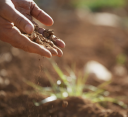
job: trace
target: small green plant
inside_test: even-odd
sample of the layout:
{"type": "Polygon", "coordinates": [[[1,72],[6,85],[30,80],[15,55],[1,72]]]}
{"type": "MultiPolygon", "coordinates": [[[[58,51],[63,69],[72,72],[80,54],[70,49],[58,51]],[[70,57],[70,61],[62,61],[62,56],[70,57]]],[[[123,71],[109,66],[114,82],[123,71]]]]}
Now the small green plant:
{"type": "Polygon", "coordinates": [[[79,8],[86,8],[87,7],[93,11],[96,11],[103,8],[111,8],[124,7],[126,2],[125,0],[78,0],[80,1],[76,0],[75,1],[73,0],[71,2],[71,3],[74,7],[79,8]]]}
{"type": "Polygon", "coordinates": [[[97,87],[91,85],[87,85],[85,84],[88,77],[88,74],[82,75],[82,73],[78,73],[78,78],[77,75],[71,69],[67,68],[67,72],[69,73],[69,76],[65,75],[57,65],[56,63],[52,61],[52,65],[57,74],[58,74],[59,78],[57,81],[58,82],[54,82],[52,77],[47,70],[45,73],[51,84],[51,87],[42,87],[31,82],[27,81],[25,81],[28,85],[32,86],[35,90],[49,97],[45,99],[38,103],[36,101],[35,105],[39,106],[40,104],[45,103],[58,99],[63,99],[67,97],[74,96],[80,96],[84,98],[84,99],[88,99],[92,101],[93,103],[106,102],[108,101],[109,102],[115,103],[125,108],[126,108],[126,105],[121,101],[117,101],[119,100],[110,97],[106,97],[109,95],[109,92],[104,90],[104,87],[110,83],[111,83],[111,81],[105,82],[100,85],[97,87]],[[86,89],[90,91],[87,92],[83,91],[86,89]]]}

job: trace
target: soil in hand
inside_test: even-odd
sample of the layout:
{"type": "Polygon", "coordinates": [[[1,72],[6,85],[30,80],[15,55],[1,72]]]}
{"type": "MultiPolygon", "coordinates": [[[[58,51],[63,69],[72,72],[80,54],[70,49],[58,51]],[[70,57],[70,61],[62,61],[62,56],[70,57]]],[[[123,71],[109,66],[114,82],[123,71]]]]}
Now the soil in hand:
{"type": "Polygon", "coordinates": [[[51,29],[45,29],[43,32],[43,34],[41,34],[37,31],[39,31],[39,26],[34,24],[34,30],[32,34],[26,34],[24,35],[28,37],[28,38],[36,43],[37,43],[43,46],[47,49],[52,51],[52,49],[58,50],[56,49],[58,48],[55,44],[57,39],[60,39],[54,35],[54,31],[51,29]]]}

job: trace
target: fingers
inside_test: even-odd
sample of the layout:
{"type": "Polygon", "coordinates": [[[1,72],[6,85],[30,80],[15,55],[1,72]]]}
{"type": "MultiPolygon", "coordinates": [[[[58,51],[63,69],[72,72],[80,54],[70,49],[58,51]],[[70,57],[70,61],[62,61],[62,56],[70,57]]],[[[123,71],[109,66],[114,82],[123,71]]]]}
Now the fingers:
{"type": "MultiPolygon", "coordinates": [[[[57,56],[61,57],[63,55],[63,53],[61,49],[59,49],[58,47],[64,48],[65,47],[65,43],[61,39],[58,39],[57,37],[55,37],[53,42],[56,46],[54,46],[55,50],[57,50],[57,53],[56,52],[53,52],[56,53],[57,56]],[[57,48],[56,46],[58,46],[57,48]],[[57,54],[58,53],[58,54],[57,54]]],[[[41,28],[38,29],[38,32],[43,35],[43,33],[45,29],[41,28]]],[[[53,48],[50,48],[50,50],[54,51],[54,50],[52,50],[53,48]]]]}
{"type": "Polygon", "coordinates": [[[53,41],[56,46],[63,48],[65,47],[65,43],[60,39],[59,39],[55,36],[54,35],[53,41]]]}
{"type": "Polygon", "coordinates": [[[25,36],[21,34],[20,33],[16,27],[13,27],[11,31],[11,34],[9,34],[10,37],[14,37],[11,39],[10,39],[9,43],[15,47],[19,48],[23,50],[31,53],[35,53],[49,58],[53,56],[57,56],[61,57],[63,54],[63,53],[58,47],[50,48],[45,48],[44,46],[37,44],[34,42],[33,42],[25,36]]]}
{"type": "Polygon", "coordinates": [[[48,26],[54,25],[53,24],[53,19],[46,13],[42,10],[33,2],[32,1],[31,15],[33,16],[42,23],[48,26]]]}
{"type": "Polygon", "coordinates": [[[58,55],[56,56],[61,57],[63,54],[62,50],[55,46],[54,47],[57,51],[58,55]]]}
{"type": "Polygon", "coordinates": [[[14,39],[15,43],[14,41],[13,46],[17,47],[24,50],[25,51],[32,53],[37,53],[38,54],[49,58],[53,56],[52,55],[51,52],[44,47],[40,45],[35,43],[36,42],[33,42],[25,36],[18,33],[17,34],[17,30],[15,29],[13,29],[15,32],[16,30],[14,39]]]}
{"type": "MultiPolygon", "coordinates": [[[[24,32],[29,34],[33,32],[34,28],[34,27],[30,20],[28,19],[18,11],[10,5],[8,4],[5,5],[5,6],[0,9],[0,16],[9,21],[14,23],[15,25],[16,26],[21,30],[24,32]]],[[[10,3],[11,5],[11,2],[10,3]]]]}
{"type": "Polygon", "coordinates": [[[46,48],[51,52],[53,56],[57,56],[58,54],[57,50],[53,48],[49,47],[46,48]]]}
{"type": "Polygon", "coordinates": [[[52,55],[51,52],[44,47],[40,45],[33,42],[25,36],[22,34],[20,32],[16,27],[11,27],[13,28],[0,28],[0,33],[1,31],[0,36],[0,38],[2,41],[10,43],[11,45],[18,48],[31,53],[35,53],[49,58],[53,56],[52,55]],[[8,31],[8,36],[7,34],[8,31]]]}
{"type": "Polygon", "coordinates": [[[65,47],[65,43],[61,40],[60,39],[56,39],[56,41],[54,43],[59,47],[64,48],[65,47]]]}
{"type": "MultiPolygon", "coordinates": [[[[59,47],[64,48],[65,46],[64,40],[63,42],[62,40],[57,38],[57,37],[54,36],[54,44],[59,47]]],[[[45,29],[41,28],[40,29],[39,27],[38,32],[43,35],[43,33],[45,29]]]]}
{"type": "MultiPolygon", "coordinates": [[[[1,22],[3,20],[0,20],[0,38],[2,40],[9,43],[15,47],[19,48],[25,51],[32,53],[36,53],[38,54],[49,58],[53,56],[57,56],[61,57],[63,54],[63,52],[57,47],[51,48],[45,48],[45,47],[34,42],[33,42],[19,31],[19,29],[24,32],[30,34],[33,32],[34,28],[34,27],[31,21],[28,19],[22,14],[17,10],[16,10],[14,6],[10,0],[7,0],[7,3],[3,5],[2,6],[3,2],[0,2],[0,19],[2,18],[4,21],[4,23],[1,22]],[[6,24],[6,22],[8,22],[7,25],[6,24]],[[4,26],[5,24],[6,26],[4,26]]],[[[33,6],[31,12],[32,15],[37,19],[43,23],[43,24],[48,25],[48,26],[53,24],[53,21],[51,17],[46,13],[40,9],[37,5],[32,2],[33,6]]],[[[56,45],[60,46],[59,47],[63,47],[65,46],[63,41],[57,39],[56,41],[56,45]]],[[[40,29],[40,32],[43,32],[44,29],[40,29]]]]}

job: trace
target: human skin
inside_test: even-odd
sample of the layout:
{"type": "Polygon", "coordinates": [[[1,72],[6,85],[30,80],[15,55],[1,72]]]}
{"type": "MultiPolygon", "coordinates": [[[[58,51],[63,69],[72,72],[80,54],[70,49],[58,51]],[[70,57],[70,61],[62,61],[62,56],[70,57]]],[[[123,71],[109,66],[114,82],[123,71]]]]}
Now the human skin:
{"type": "MultiPolygon", "coordinates": [[[[63,55],[63,52],[58,48],[56,52],[56,50],[55,49],[51,50],[46,49],[45,47],[33,42],[27,37],[20,32],[23,32],[29,34],[30,34],[33,32],[34,28],[34,26],[32,22],[32,17],[34,17],[42,23],[48,26],[51,26],[53,23],[53,19],[46,13],[42,10],[35,4],[33,0],[0,0],[0,40],[9,43],[13,46],[15,47],[31,53],[35,53],[49,58],[53,56],[59,56],[59,57],[63,55]],[[54,53],[53,55],[53,51],[55,51],[54,53]],[[59,53],[57,52],[57,51],[59,51],[59,53]]],[[[57,39],[55,44],[59,47],[63,48],[65,47],[65,43],[62,40],[58,39],[57,39]]],[[[39,32],[42,33],[44,29],[42,29],[40,28],[39,32]]]]}

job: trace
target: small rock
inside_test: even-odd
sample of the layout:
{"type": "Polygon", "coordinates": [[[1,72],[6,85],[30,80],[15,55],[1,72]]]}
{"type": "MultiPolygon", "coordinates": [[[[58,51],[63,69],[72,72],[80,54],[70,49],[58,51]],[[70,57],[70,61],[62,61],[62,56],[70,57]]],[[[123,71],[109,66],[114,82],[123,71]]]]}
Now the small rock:
{"type": "Polygon", "coordinates": [[[95,61],[91,61],[87,62],[87,63],[84,68],[85,73],[90,74],[95,74],[98,79],[102,80],[107,81],[111,80],[112,76],[111,72],[110,72],[101,64],[95,61]]]}
{"type": "Polygon", "coordinates": [[[120,26],[121,20],[121,18],[114,14],[108,13],[97,13],[93,15],[92,23],[97,24],[95,25],[109,26],[116,27],[120,26]]]}
{"type": "Polygon", "coordinates": [[[67,101],[63,101],[62,106],[63,108],[64,106],[64,108],[68,106],[68,102],[67,101]]]}

